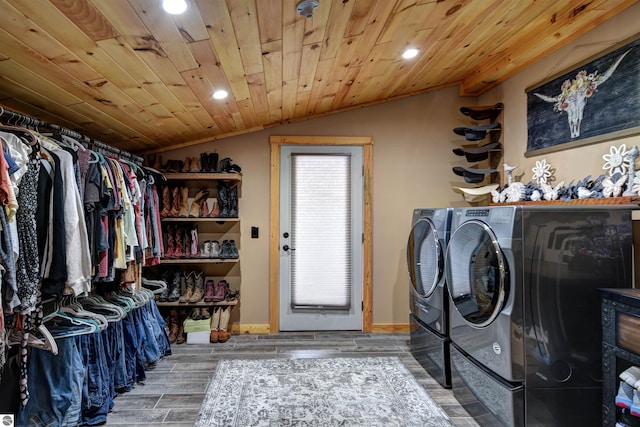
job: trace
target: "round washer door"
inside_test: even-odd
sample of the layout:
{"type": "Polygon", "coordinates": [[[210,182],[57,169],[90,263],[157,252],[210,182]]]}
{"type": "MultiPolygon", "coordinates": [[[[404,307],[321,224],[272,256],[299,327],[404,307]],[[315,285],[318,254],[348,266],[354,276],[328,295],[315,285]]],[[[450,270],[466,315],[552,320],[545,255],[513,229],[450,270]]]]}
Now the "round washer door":
{"type": "Polygon", "coordinates": [[[420,218],[414,225],[409,235],[407,246],[407,261],[411,283],[416,293],[422,297],[428,297],[434,292],[443,275],[444,259],[443,251],[440,244],[437,232],[433,223],[429,218],[420,218]]]}
{"type": "Polygon", "coordinates": [[[459,314],[472,326],[481,328],[490,324],[499,314],[504,305],[508,294],[507,265],[494,233],[489,226],[479,220],[471,220],[460,225],[452,234],[448,244],[445,263],[446,278],[451,300],[459,314]]]}

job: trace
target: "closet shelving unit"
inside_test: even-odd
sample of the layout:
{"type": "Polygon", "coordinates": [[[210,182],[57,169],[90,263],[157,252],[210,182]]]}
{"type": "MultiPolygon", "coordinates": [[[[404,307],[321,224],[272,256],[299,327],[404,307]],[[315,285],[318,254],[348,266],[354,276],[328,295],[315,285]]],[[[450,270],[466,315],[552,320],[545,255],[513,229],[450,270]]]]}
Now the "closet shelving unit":
{"type": "MultiPolygon", "coordinates": [[[[166,217],[161,220],[164,230],[167,224],[184,225],[197,224],[199,245],[200,251],[205,240],[218,240],[220,244],[230,236],[238,243],[240,235],[239,229],[240,217],[166,217]]],[[[217,189],[218,183],[222,183],[230,187],[241,185],[242,177],[241,173],[226,173],[189,172],[185,173],[163,173],[170,186],[187,186],[189,190],[188,206],[190,207],[194,196],[201,188],[208,188],[210,196],[217,196],[217,189]]],[[[234,275],[239,277],[239,272],[234,272],[239,263],[240,258],[179,257],[181,258],[162,258],[160,266],[182,266],[184,270],[199,269],[205,272],[205,281],[212,279],[217,283],[221,280],[234,275]]],[[[158,302],[158,307],[179,307],[190,308],[220,306],[234,306],[238,304],[238,299],[230,301],[186,303],[172,302],[158,302]]],[[[226,280],[233,286],[233,280],[226,280]]],[[[209,200],[209,209],[213,208],[209,200]]]]}

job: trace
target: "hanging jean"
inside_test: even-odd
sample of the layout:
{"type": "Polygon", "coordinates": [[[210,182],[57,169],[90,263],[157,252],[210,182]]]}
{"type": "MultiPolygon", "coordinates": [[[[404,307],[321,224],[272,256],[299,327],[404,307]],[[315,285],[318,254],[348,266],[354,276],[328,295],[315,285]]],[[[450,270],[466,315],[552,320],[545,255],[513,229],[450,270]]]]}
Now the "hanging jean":
{"type": "MultiPolygon", "coordinates": [[[[80,408],[76,403],[81,401],[81,393],[84,376],[83,362],[74,337],[55,340],[58,347],[58,356],[48,351],[35,348],[31,349],[29,366],[28,385],[30,392],[30,399],[26,406],[17,413],[16,425],[23,426],[60,426],[65,425],[65,420],[73,418],[73,408],[80,408]]],[[[79,421],[79,413],[75,412],[75,419],[79,421]]]]}
{"type": "Polygon", "coordinates": [[[150,302],[139,308],[139,312],[142,325],[144,329],[146,338],[144,344],[143,352],[146,364],[147,365],[155,365],[163,354],[158,341],[158,334],[157,330],[159,327],[155,318],[151,313],[149,309],[150,302]]]}
{"type": "Polygon", "coordinates": [[[127,368],[125,356],[125,345],[123,327],[123,321],[119,321],[114,323],[110,323],[108,329],[112,331],[111,338],[110,336],[112,357],[114,365],[113,381],[115,390],[121,390],[127,388],[127,368]]]}
{"type": "Polygon", "coordinates": [[[144,381],[146,378],[144,370],[144,365],[142,353],[142,346],[144,338],[139,336],[135,323],[139,323],[135,316],[136,309],[133,309],[123,320],[124,343],[126,370],[127,374],[126,385],[122,391],[130,391],[135,382],[144,381]]]}
{"type": "Polygon", "coordinates": [[[106,356],[106,350],[103,344],[102,332],[78,336],[78,342],[81,343],[81,352],[86,365],[86,375],[84,380],[82,400],[82,425],[97,425],[106,422],[109,409],[111,405],[111,395],[109,385],[108,364],[106,356]]]}
{"type": "Polygon", "coordinates": [[[147,305],[150,311],[153,318],[155,318],[154,326],[154,330],[161,354],[161,356],[166,356],[171,355],[171,347],[169,343],[167,333],[165,327],[165,322],[159,310],[155,300],[151,300],[147,305]]]}

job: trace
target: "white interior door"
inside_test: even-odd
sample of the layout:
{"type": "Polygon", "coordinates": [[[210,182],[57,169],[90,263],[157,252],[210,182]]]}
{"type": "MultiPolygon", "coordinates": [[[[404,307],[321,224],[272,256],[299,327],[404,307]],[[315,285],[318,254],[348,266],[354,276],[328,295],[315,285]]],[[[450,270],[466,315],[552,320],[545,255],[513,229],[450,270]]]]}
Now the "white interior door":
{"type": "Polygon", "coordinates": [[[362,251],[363,229],[363,149],[359,146],[297,146],[281,146],[280,207],[280,225],[279,248],[280,261],[279,306],[279,329],[283,331],[306,330],[362,330],[363,255],[362,251]]]}

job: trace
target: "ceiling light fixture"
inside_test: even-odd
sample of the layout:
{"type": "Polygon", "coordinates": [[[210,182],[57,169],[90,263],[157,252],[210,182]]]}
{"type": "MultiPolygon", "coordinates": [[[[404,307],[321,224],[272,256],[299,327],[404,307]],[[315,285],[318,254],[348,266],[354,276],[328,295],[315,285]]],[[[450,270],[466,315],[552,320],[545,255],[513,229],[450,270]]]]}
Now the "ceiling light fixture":
{"type": "Polygon", "coordinates": [[[213,93],[213,98],[219,100],[226,98],[228,96],[228,92],[224,90],[218,90],[213,93]]]}
{"type": "Polygon", "coordinates": [[[162,0],[162,6],[165,11],[170,14],[174,14],[175,15],[184,13],[187,9],[188,5],[186,0],[162,0]]]}
{"type": "Polygon", "coordinates": [[[319,6],[318,0],[300,0],[296,6],[296,10],[298,14],[307,18],[312,18],[314,10],[319,6]]]}
{"type": "Polygon", "coordinates": [[[402,57],[405,59],[409,59],[413,58],[418,55],[419,51],[418,49],[413,48],[409,48],[403,52],[402,57]]]}

